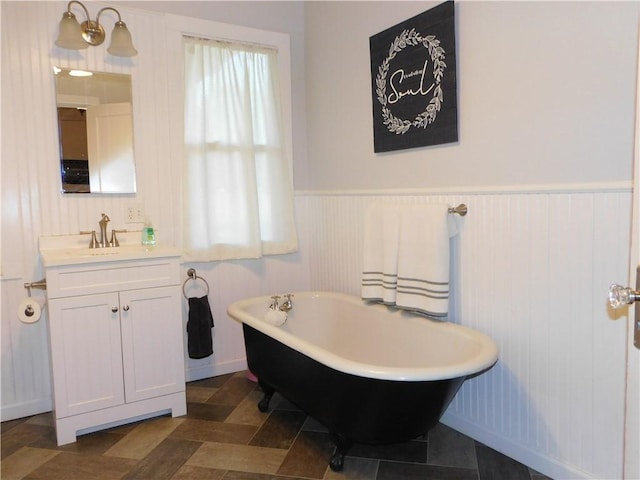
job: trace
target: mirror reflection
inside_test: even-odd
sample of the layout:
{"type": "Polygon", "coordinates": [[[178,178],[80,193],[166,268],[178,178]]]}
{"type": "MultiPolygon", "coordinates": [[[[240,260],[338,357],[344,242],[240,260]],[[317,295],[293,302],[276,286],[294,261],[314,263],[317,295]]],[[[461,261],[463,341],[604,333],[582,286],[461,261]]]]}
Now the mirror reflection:
{"type": "Polygon", "coordinates": [[[59,139],[61,182],[63,193],[135,193],[136,189],[133,146],[132,98],[131,75],[63,69],[55,67],[59,139]]]}

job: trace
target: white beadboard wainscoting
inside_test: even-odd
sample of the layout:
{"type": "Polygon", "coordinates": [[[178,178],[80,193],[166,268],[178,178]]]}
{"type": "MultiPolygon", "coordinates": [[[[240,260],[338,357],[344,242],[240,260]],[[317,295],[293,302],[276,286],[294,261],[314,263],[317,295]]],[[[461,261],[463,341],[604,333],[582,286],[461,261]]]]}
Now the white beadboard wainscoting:
{"type": "Polygon", "coordinates": [[[450,194],[374,192],[297,193],[311,222],[308,248],[311,274],[311,288],[359,295],[364,211],[374,201],[393,202],[467,204],[470,213],[461,220],[460,234],[452,240],[452,288],[450,321],[474,328],[491,336],[499,344],[499,361],[491,370],[465,383],[443,418],[443,422],[555,478],[621,478],[624,403],[626,316],[608,311],[606,300],[609,283],[627,283],[631,202],[630,185],[598,186],[587,185],[570,187],[504,188],[474,192],[471,188],[450,194]]]}

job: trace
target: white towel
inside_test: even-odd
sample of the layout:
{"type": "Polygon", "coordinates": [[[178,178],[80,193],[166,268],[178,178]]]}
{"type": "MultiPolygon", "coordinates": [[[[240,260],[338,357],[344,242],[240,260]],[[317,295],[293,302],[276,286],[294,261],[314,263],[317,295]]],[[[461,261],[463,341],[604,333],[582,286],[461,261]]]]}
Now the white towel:
{"type": "Polygon", "coordinates": [[[449,238],[457,233],[455,221],[449,221],[448,204],[427,204],[425,205],[409,205],[403,208],[401,215],[398,255],[398,269],[396,303],[399,308],[417,311],[434,317],[446,317],[448,313],[449,285],[449,265],[450,261],[449,238]]]}
{"type": "Polygon", "coordinates": [[[374,203],[366,210],[364,224],[364,247],[362,284],[361,295],[363,299],[381,302],[391,305],[395,304],[398,263],[399,226],[400,220],[398,207],[390,204],[374,203]]]}

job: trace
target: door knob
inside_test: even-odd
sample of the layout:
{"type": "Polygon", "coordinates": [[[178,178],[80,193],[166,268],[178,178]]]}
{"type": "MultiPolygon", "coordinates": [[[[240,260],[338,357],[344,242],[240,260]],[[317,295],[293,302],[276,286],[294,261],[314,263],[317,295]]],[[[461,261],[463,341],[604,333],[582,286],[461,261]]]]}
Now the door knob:
{"type": "Polygon", "coordinates": [[[640,265],[636,270],[636,290],[632,290],[631,288],[625,288],[617,284],[611,285],[609,289],[609,302],[612,308],[616,309],[626,304],[631,304],[635,302],[633,320],[633,334],[632,332],[634,346],[638,349],[640,349],[640,265]]]}
{"type": "Polygon", "coordinates": [[[635,309],[633,334],[634,346],[640,350],[640,291],[638,291],[623,287],[617,284],[612,284],[609,289],[609,302],[612,308],[617,309],[627,304],[631,304],[637,301],[639,302],[635,304],[635,309]]]}
{"type": "Polygon", "coordinates": [[[129,307],[130,309],[129,305],[125,305],[123,308],[123,309],[125,312],[129,311],[129,307]]]}
{"type": "Polygon", "coordinates": [[[118,308],[117,306],[113,306],[111,309],[111,310],[113,313],[117,313],[118,312],[118,308]]]}
{"type": "Polygon", "coordinates": [[[635,291],[628,287],[623,287],[617,284],[612,284],[609,289],[609,302],[612,308],[616,309],[621,307],[627,304],[631,304],[640,299],[640,291],[635,291]]]}

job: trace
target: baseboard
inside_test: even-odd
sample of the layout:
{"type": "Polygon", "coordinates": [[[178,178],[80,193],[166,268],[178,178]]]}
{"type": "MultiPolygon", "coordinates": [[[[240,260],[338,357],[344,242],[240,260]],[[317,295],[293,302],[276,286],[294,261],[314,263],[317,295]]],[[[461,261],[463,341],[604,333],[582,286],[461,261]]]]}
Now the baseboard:
{"type": "Polygon", "coordinates": [[[212,377],[240,371],[247,369],[247,365],[246,358],[215,364],[208,364],[200,366],[187,368],[185,372],[185,378],[187,382],[189,382],[212,377]]]}
{"type": "Polygon", "coordinates": [[[465,419],[446,412],[441,419],[441,423],[480,442],[489,447],[555,480],[572,479],[597,479],[586,472],[569,465],[563,464],[556,459],[545,456],[541,453],[516,444],[512,441],[465,419]]]}
{"type": "Polygon", "coordinates": [[[2,406],[0,413],[0,420],[4,422],[10,420],[31,416],[52,411],[53,409],[52,398],[47,398],[45,399],[40,399],[28,402],[6,406],[2,406]]]}

